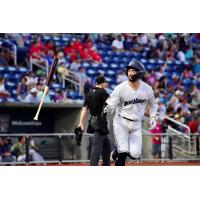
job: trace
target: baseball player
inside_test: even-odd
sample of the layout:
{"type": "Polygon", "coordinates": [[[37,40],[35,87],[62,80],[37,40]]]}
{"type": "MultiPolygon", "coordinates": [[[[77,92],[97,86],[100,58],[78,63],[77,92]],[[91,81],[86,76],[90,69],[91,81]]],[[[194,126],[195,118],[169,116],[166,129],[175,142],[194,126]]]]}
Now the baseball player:
{"type": "Polygon", "coordinates": [[[141,80],[145,73],[145,69],[142,63],[134,59],[126,67],[126,75],[128,76],[128,80],[123,82],[116,87],[110,96],[106,101],[107,105],[104,112],[111,113],[116,113],[113,120],[114,132],[116,147],[114,151],[112,156],[115,160],[115,166],[124,166],[127,156],[133,159],[137,159],[140,158],[142,147],[142,137],[141,128],[142,124],[141,122],[145,112],[147,105],[149,105],[150,115],[150,129],[153,129],[156,125],[156,116],[157,108],[153,91],[151,87],[147,84],[141,80]]]}

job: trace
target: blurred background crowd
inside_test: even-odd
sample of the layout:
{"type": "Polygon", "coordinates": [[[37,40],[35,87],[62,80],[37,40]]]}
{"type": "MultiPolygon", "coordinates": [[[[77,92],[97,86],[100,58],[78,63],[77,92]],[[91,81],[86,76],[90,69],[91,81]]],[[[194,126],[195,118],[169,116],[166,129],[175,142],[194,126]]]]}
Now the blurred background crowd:
{"type": "Polygon", "coordinates": [[[8,34],[0,34],[0,101],[16,103],[20,102],[35,103],[39,102],[42,94],[46,79],[46,75],[50,67],[55,56],[59,58],[58,66],[48,94],[45,100],[46,103],[52,102],[82,102],[85,95],[94,85],[95,77],[100,74],[104,75],[108,83],[109,92],[113,90],[116,85],[127,79],[125,72],[125,67],[132,58],[140,60],[144,65],[147,72],[144,80],[151,85],[155,92],[156,99],[160,119],[163,120],[165,115],[189,126],[192,133],[200,132],[200,34],[162,33],[152,34],[141,33],[135,34],[49,34],[31,34],[27,33],[19,34],[10,33],[8,34]]]}

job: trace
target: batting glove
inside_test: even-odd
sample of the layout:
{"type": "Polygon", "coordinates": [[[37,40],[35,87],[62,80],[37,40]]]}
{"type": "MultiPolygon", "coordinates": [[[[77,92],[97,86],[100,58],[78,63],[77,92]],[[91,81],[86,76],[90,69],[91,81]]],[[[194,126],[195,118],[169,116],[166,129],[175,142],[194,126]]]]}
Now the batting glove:
{"type": "Polygon", "coordinates": [[[114,114],[115,110],[115,108],[109,105],[107,105],[104,109],[104,113],[108,113],[112,115],[114,114]]]}
{"type": "Polygon", "coordinates": [[[149,122],[150,128],[148,129],[154,129],[156,126],[156,117],[151,117],[149,122]]]}

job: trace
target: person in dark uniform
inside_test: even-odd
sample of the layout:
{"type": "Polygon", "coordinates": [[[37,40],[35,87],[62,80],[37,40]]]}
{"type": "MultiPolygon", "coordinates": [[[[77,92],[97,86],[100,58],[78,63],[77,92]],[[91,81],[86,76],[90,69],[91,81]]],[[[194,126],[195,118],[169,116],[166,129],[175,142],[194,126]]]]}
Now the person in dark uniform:
{"type": "Polygon", "coordinates": [[[105,102],[107,99],[109,95],[106,91],[105,89],[107,86],[106,80],[105,80],[104,76],[98,76],[96,79],[96,85],[87,95],[85,99],[83,107],[80,115],[80,119],[78,127],[81,127],[82,131],[84,128],[83,123],[89,109],[91,115],[87,132],[92,133],[94,134],[93,138],[92,151],[91,149],[90,164],[92,166],[98,166],[100,156],[102,155],[103,165],[104,166],[109,166],[110,164],[110,160],[111,146],[110,141],[108,137],[109,131],[107,125],[106,115],[103,111],[105,106],[105,102]]]}

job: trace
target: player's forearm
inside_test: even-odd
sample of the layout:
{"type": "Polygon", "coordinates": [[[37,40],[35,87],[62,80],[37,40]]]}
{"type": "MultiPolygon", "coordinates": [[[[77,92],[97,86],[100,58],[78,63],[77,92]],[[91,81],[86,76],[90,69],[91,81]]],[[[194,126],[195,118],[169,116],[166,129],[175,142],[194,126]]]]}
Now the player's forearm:
{"type": "Polygon", "coordinates": [[[157,104],[155,103],[155,99],[156,98],[152,97],[149,102],[149,108],[150,118],[155,117],[156,117],[157,111],[157,104]]]}
{"type": "Polygon", "coordinates": [[[80,117],[79,124],[83,125],[85,119],[87,114],[87,108],[85,107],[83,107],[81,111],[80,117]]]}

